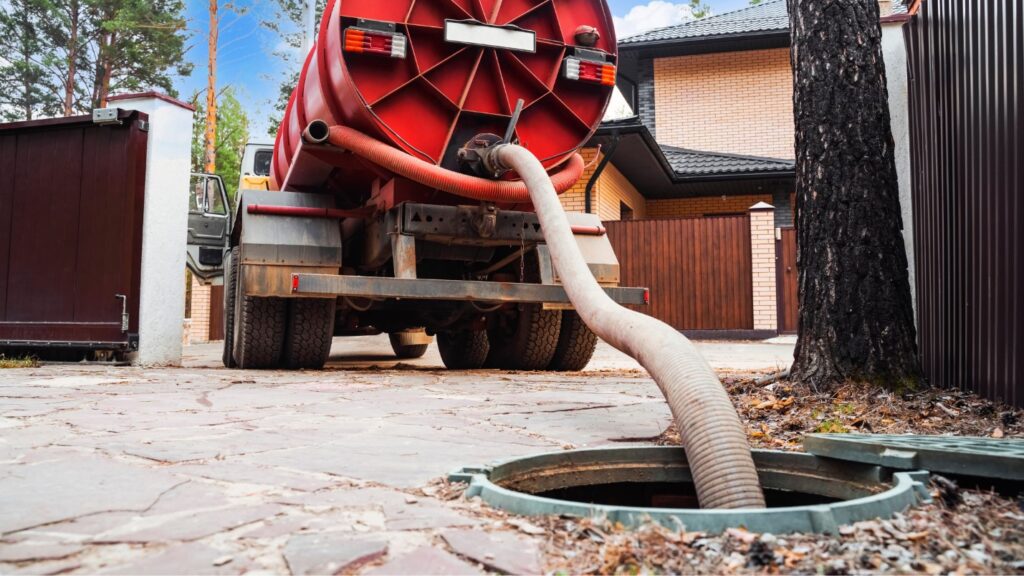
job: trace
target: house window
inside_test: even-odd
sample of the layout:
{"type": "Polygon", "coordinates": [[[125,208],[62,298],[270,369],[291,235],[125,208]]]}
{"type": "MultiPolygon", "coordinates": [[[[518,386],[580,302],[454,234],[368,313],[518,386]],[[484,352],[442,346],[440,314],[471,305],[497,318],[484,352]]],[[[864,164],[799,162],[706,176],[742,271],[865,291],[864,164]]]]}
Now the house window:
{"type": "Polygon", "coordinates": [[[634,213],[633,209],[624,203],[620,202],[620,220],[625,221],[634,220],[634,213]]]}

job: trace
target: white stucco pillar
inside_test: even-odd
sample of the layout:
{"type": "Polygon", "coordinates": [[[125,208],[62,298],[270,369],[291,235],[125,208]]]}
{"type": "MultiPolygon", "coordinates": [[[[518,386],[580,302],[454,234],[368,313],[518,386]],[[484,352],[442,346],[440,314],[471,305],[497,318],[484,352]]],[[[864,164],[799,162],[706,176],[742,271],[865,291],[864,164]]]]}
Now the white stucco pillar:
{"type": "Polygon", "coordinates": [[[890,115],[895,147],[896,166],[898,175],[904,239],[908,258],[910,284],[916,319],[916,281],[913,236],[913,211],[911,189],[911,162],[909,108],[909,82],[907,56],[903,31],[903,21],[882,23],[882,47],[887,76],[890,115]]]}
{"type": "Polygon", "coordinates": [[[161,94],[147,93],[112,97],[108,106],[141,111],[148,115],[150,124],[148,143],[144,211],[139,329],[139,350],[133,359],[134,363],[149,366],[176,366],[181,364],[183,324],[185,301],[186,246],[192,127],[194,108],[161,94]]]}

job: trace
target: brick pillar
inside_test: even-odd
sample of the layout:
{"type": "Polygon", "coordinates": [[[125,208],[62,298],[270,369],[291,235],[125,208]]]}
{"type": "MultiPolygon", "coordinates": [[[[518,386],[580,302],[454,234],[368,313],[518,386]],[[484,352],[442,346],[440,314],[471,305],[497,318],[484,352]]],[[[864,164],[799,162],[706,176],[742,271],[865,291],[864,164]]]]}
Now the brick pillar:
{"type": "Polygon", "coordinates": [[[193,275],[191,294],[191,308],[190,341],[193,343],[204,343],[209,341],[210,329],[211,296],[212,286],[200,284],[193,275]]]}
{"type": "Polygon", "coordinates": [[[776,237],[774,207],[764,202],[760,202],[749,208],[751,232],[754,330],[777,332],[778,328],[776,237]]]}

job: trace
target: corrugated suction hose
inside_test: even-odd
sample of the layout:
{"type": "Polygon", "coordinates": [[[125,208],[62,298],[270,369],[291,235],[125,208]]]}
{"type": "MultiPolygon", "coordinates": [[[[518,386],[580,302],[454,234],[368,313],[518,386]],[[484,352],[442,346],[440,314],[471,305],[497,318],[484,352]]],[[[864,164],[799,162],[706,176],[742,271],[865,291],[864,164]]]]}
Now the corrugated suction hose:
{"type": "MultiPolygon", "coordinates": [[[[518,172],[523,182],[492,181],[453,173],[407,155],[367,136],[347,128],[331,127],[329,141],[400,175],[453,194],[480,200],[521,202],[532,200],[555,266],[571,301],[584,322],[602,339],[637,360],[654,378],[669,404],[682,438],[700,503],[705,508],[739,509],[764,507],[765,503],[744,428],[726,392],[711,368],[688,339],[666,324],[650,317],[624,308],[611,300],[593,277],[577,244],[556,192],[556,185],[533,154],[524,148],[513,145],[499,145],[490,152],[493,164],[518,172]],[[520,189],[528,193],[528,199],[519,198],[520,189]]],[[[569,187],[580,177],[574,166],[563,169],[559,183],[572,177],[569,187]]],[[[573,161],[582,169],[582,159],[577,155],[573,161]]]]}

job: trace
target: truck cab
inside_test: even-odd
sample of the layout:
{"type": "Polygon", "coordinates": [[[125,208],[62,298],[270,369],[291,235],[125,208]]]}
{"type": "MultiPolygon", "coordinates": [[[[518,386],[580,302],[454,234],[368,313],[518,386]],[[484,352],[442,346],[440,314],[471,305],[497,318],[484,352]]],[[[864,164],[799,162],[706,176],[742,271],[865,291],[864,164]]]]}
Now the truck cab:
{"type": "Polygon", "coordinates": [[[223,255],[231,228],[232,216],[222,178],[214,174],[192,173],[188,190],[189,198],[189,210],[187,240],[187,267],[202,283],[219,284],[223,282],[223,255]]]}
{"type": "Polygon", "coordinates": [[[255,142],[247,144],[244,150],[241,165],[238,190],[270,190],[270,183],[271,165],[273,157],[273,143],[265,142],[255,142]]]}

